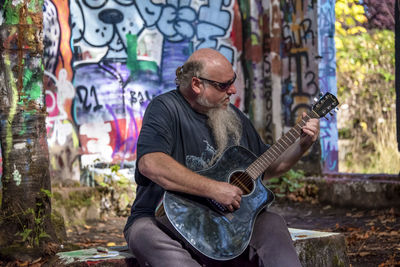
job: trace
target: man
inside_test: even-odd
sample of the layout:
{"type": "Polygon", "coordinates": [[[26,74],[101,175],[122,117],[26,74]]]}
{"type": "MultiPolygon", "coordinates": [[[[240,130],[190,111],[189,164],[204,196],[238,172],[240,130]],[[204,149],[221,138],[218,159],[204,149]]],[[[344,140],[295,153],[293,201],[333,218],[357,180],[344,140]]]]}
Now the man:
{"type": "MultiPolygon", "coordinates": [[[[269,148],[262,141],[249,120],[237,108],[230,104],[229,97],[237,92],[234,83],[236,76],[229,61],[220,53],[211,49],[201,49],[194,52],[183,66],[178,68],[176,81],[178,89],[156,97],[149,105],[145,114],[137,148],[137,165],[135,178],[138,185],[136,198],[124,232],[128,245],[142,266],[202,266],[200,265],[213,266],[219,264],[190,251],[174,232],[163,227],[154,217],[155,210],[162,198],[164,190],[182,192],[215,200],[231,211],[239,209],[243,190],[231,184],[210,179],[193,172],[211,166],[227,147],[233,145],[242,145],[258,156],[269,148]]],[[[256,258],[265,266],[300,266],[298,258],[285,222],[281,216],[268,211],[262,211],[257,217],[248,249],[236,260],[252,261],[256,258]],[[258,257],[253,257],[256,253],[258,257]]],[[[311,118],[302,129],[303,132],[299,140],[273,163],[264,175],[265,180],[288,171],[317,138],[319,133],[319,121],[311,118]]],[[[235,259],[229,265],[234,265],[235,259]]]]}

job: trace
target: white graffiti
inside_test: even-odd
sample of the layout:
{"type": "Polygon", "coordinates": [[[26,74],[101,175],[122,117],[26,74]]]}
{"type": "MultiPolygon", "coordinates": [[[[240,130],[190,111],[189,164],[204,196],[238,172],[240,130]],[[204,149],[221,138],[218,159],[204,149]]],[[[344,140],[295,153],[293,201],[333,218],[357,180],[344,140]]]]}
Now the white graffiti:
{"type": "Polygon", "coordinates": [[[52,135],[48,137],[48,142],[50,146],[54,144],[64,145],[67,139],[67,137],[75,133],[74,129],[71,123],[68,122],[68,114],[64,108],[64,104],[68,99],[72,99],[75,95],[75,90],[71,82],[67,78],[67,72],[64,68],[59,71],[59,77],[58,79],[51,73],[45,70],[44,74],[51,78],[55,84],[57,89],[57,96],[50,90],[46,90],[46,96],[50,97],[52,101],[47,101],[48,106],[46,111],[49,113],[53,113],[58,108],[59,114],[55,116],[50,116],[46,117],[46,126],[53,129],[52,135]]]}
{"type": "Polygon", "coordinates": [[[85,147],[86,147],[88,151],[82,151],[85,153],[81,158],[82,166],[88,166],[99,160],[102,162],[110,162],[112,158],[113,149],[110,145],[110,140],[111,124],[108,122],[99,122],[97,123],[89,123],[83,124],[80,128],[80,133],[81,139],[85,137],[88,141],[85,147]]]}

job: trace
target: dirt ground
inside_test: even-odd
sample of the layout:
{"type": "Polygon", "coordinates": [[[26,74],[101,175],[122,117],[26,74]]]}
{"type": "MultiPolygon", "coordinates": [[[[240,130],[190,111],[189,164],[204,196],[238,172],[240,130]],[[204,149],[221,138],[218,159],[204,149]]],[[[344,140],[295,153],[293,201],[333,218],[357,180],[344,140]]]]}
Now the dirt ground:
{"type": "MultiPolygon", "coordinates": [[[[335,208],[328,205],[314,204],[303,202],[274,202],[270,209],[283,215],[287,222],[289,227],[332,232],[339,232],[344,234],[346,239],[347,250],[351,266],[400,266],[400,208],[396,208],[375,210],[364,210],[340,208],[335,208]]],[[[109,217],[107,220],[89,223],[83,226],[67,229],[68,241],[80,248],[86,248],[100,246],[116,246],[125,245],[124,239],[122,233],[126,218],[118,217],[109,217]]]]}

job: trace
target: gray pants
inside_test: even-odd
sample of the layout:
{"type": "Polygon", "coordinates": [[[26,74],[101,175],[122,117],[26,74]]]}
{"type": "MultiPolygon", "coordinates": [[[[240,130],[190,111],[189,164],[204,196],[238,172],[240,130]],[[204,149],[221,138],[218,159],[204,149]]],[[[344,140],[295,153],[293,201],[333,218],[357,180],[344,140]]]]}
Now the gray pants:
{"type": "Polygon", "coordinates": [[[255,223],[251,240],[248,249],[241,255],[233,260],[221,262],[211,260],[199,255],[192,253],[185,248],[185,244],[175,237],[168,231],[162,229],[163,227],[153,218],[147,217],[137,219],[129,229],[124,233],[129,247],[139,262],[141,266],[163,267],[214,266],[288,266],[292,267],[301,266],[291,238],[284,220],[280,215],[267,211],[263,211],[258,216],[255,223]]]}

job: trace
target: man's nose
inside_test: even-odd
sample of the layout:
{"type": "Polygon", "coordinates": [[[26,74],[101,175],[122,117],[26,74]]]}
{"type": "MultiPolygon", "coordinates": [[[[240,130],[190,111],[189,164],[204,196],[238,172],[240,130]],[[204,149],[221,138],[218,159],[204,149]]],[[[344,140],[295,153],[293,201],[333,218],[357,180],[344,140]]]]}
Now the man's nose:
{"type": "Polygon", "coordinates": [[[237,90],[234,82],[228,89],[226,92],[228,95],[236,94],[237,90]]]}

